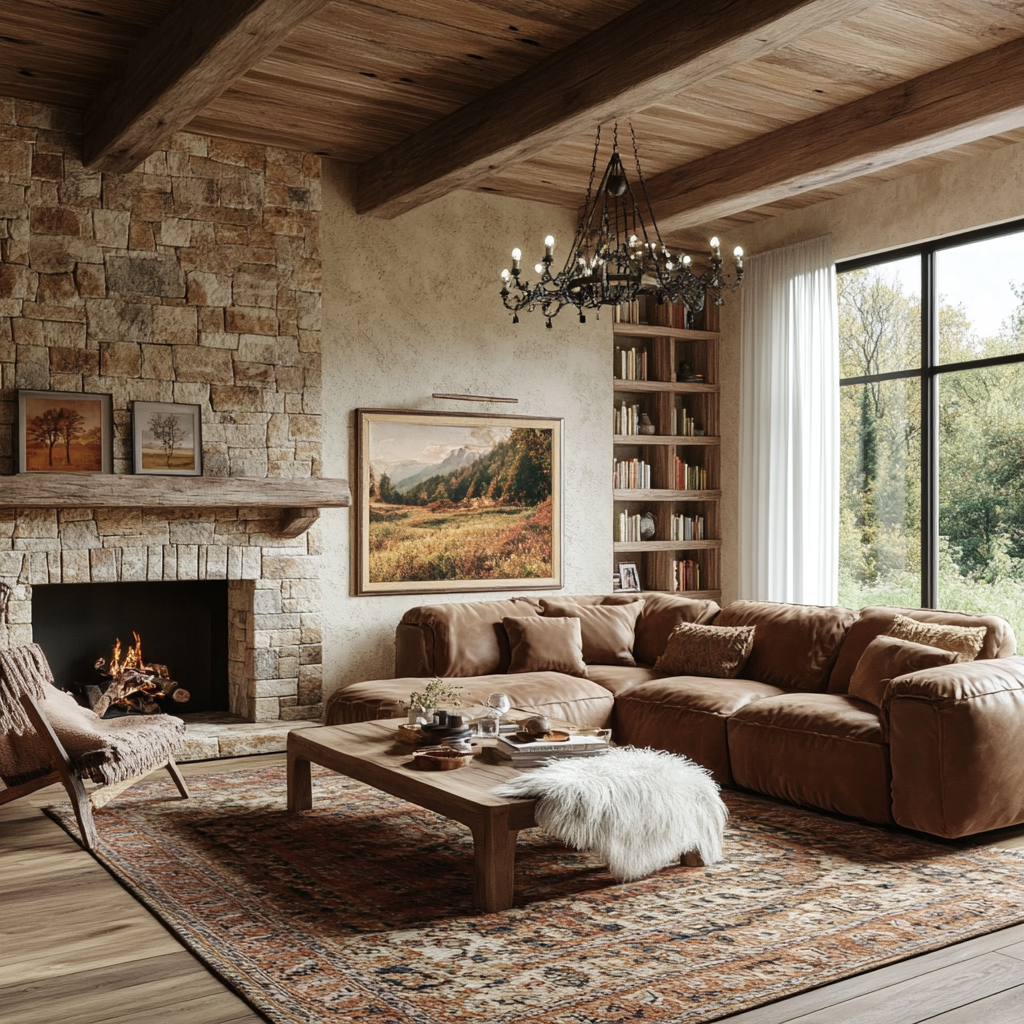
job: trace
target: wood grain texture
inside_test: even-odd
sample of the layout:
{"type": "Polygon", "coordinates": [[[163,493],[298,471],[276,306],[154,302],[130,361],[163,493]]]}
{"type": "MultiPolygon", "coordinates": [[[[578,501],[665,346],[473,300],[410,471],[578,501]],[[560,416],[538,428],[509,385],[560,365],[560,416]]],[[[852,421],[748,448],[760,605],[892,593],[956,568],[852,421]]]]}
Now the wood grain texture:
{"type": "Polygon", "coordinates": [[[293,27],[322,8],[327,0],[180,0],[133,50],[123,70],[102,89],[86,110],[84,121],[83,159],[87,166],[104,171],[128,172],[169,141],[170,137],[261,59],[277,47],[293,27]]]}
{"type": "Polygon", "coordinates": [[[351,493],[347,481],[331,478],[263,479],[200,477],[165,477],[122,474],[48,474],[33,473],[0,477],[0,508],[120,508],[127,507],[160,508],[184,507],[195,508],[271,508],[346,507],[351,504],[351,493]]]}
{"type": "Polygon", "coordinates": [[[648,182],[656,217],[666,234],[792,196],[1012,129],[1024,127],[1024,92],[993,86],[1002,81],[1019,81],[1024,74],[1024,42],[1023,38],[846,105],[657,176],[648,182]]]}
{"type": "Polygon", "coordinates": [[[528,72],[484,94],[421,132],[360,166],[357,177],[356,210],[391,217],[527,159],[567,136],[643,109],[726,70],[730,65],[755,58],[870,5],[864,0],[715,0],[687,10],[687,18],[680,18],[675,0],[644,0],[638,7],[537,65],[528,72]]]}

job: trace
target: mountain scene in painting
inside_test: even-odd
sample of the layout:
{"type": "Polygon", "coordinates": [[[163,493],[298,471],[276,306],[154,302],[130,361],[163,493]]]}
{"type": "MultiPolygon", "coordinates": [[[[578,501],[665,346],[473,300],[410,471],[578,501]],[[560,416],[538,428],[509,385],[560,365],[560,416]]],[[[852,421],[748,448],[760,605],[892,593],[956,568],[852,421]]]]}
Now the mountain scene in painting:
{"type": "Polygon", "coordinates": [[[494,580],[544,578],[552,576],[552,429],[371,421],[369,425],[369,583],[392,583],[455,580],[494,580]]]}

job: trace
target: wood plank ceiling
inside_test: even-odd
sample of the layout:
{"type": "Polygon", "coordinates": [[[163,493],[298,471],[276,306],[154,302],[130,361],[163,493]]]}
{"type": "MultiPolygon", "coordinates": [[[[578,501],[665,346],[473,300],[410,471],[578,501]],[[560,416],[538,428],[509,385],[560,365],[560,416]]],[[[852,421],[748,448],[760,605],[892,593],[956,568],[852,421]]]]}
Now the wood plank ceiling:
{"type": "MultiPolygon", "coordinates": [[[[187,127],[208,134],[319,153],[372,168],[428,165],[409,138],[430,139],[482,95],[497,109],[505,98],[513,109],[493,125],[497,134],[530,136],[533,126],[515,120],[548,117],[547,136],[523,159],[455,177],[458,186],[574,207],[582,197],[591,164],[594,126],[569,81],[560,93],[556,70],[586,50],[588,36],[615,22],[605,35],[624,38],[652,11],[674,30],[710,10],[707,36],[721,35],[727,65],[675,78],[686,87],[666,94],[671,76],[646,93],[642,109],[622,109],[633,118],[647,180],[687,167],[674,177],[673,209],[658,209],[686,237],[696,224],[685,216],[688,164],[715,183],[716,155],[1017,40],[1024,40],[1024,4],[1016,0],[832,0],[831,5],[811,0],[707,0],[699,6],[654,0],[525,0],[514,6],[494,0],[329,0],[288,31],[247,69],[197,100],[187,127]],[[730,21],[741,22],[755,10],[769,12],[767,30],[753,24],[729,38],[730,21]],[[575,103],[583,112],[559,134],[558,111],[575,103]],[[798,27],[771,36],[776,11],[798,27]],[[530,76],[544,66],[544,87],[532,96],[530,76]]],[[[0,0],[0,95],[61,104],[84,110],[171,23],[171,8],[196,0],[0,0]]],[[[785,187],[751,210],[725,204],[711,222],[719,229],[862,188],[867,183],[1024,139],[1024,113],[1009,103],[981,128],[928,143],[893,167],[869,158],[836,179],[785,187]]],[[[615,109],[600,90],[627,95],[646,70],[631,52],[612,52],[586,85],[594,112],[615,109]]],[[[239,9],[274,6],[266,0],[205,0],[239,9]]],[[[991,83],[994,91],[1021,91],[1017,74],[991,83]]],[[[181,70],[186,73],[210,77],[208,66],[181,70]]]]}

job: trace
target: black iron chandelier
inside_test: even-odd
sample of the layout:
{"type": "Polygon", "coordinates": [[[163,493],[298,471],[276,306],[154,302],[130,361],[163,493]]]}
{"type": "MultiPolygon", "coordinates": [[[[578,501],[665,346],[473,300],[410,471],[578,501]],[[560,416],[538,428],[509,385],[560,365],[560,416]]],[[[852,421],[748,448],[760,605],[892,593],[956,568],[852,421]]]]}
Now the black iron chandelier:
{"type": "Polygon", "coordinates": [[[545,239],[545,255],[534,268],[540,279],[532,285],[522,277],[520,248],[512,249],[512,267],[502,271],[502,301],[513,314],[513,323],[519,323],[519,313],[540,307],[550,329],[553,319],[566,305],[577,308],[581,324],[585,322],[585,310],[631,302],[646,294],[658,303],[671,302],[699,313],[707,297],[717,305],[723,304],[722,291],[737,289],[743,277],[742,248],[734,248],[735,268],[731,277],[724,273],[719,239],[710,239],[709,268],[701,274],[695,272],[689,255],[671,252],[660,237],[640,167],[635,135],[630,124],[637,176],[650,224],[648,228],[618,151],[618,125],[614,128],[613,151],[598,187],[593,189],[602,132],[598,127],[584,212],[563,270],[552,276],[555,240],[550,234],[545,239]]]}

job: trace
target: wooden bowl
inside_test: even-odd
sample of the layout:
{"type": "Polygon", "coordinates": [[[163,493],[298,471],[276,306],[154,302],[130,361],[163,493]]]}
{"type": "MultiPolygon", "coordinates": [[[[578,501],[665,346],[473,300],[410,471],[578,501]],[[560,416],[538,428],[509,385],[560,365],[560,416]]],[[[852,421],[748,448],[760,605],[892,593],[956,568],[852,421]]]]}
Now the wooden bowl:
{"type": "Polygon", "coordinates": [[[475,754],[471,752],[466,752],[444,747],[421,751],[416,751],[414,755],[414,766],[420,770],[448,771],[464,767],[471,763],[475,754]]]}

